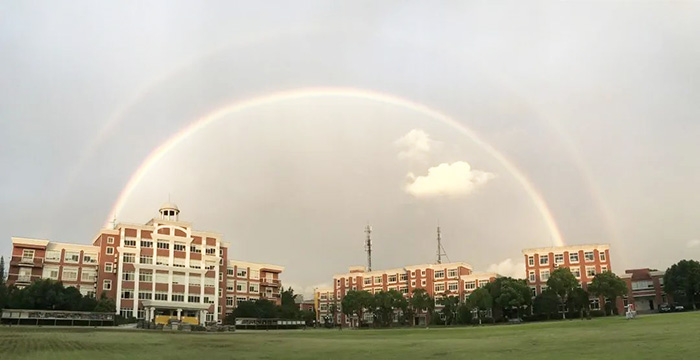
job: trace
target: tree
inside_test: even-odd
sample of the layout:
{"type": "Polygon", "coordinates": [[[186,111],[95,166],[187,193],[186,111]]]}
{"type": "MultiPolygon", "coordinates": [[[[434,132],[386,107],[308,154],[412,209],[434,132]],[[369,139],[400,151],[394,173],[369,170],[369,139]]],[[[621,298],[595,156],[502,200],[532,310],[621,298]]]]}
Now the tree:
{"type": "Polygon", "coordinates": [[[388,291],[380,291],[372,296],[372,302],[370,307],[371,311],[375,316],[381,326],[389,326],[392,320],[394,312],[394,299],[392,298],[392,294],[388,291]]]}
{"type": "Polygon", "coordinates": [[[349,317],[354,315],[358,317],[358,322],[361,327],[363,320],[363,313],[364,309],[369,309],[372,305],[372,296],[368,291],[349,290],[343,298],[341,304],[342,313],[349,317]]]}
{"type": "Polygon", "coordinates": [[[4,257],[2,256],[0,256],[0,284],[4,284],[5,282],[5,268],[4,257]]]}
{"type": "Polygon", "coordinates": [[[445,318],[445,325],[450,325],[456,322],[458,306],[459,306],[459,296],[450,296],[449,291],[448,291],[443,298],[439,300],[440,304],[443,305],[442,312],[445,318]]]}
{"type": "Polygon", "coordinates": [[[106,292],[102,292],[100,299],[97,302],[94,308],[94,312],[116,313],[116,304],[114,299],[107,297],[106,292]]]}
{"type": "Polygon", "coordinates": [[[470,302],[465,302],[461,304],[460,304],[457,309],[457,315],[456,319],[458,324],[470,324],[472,320],[473,316],[472,309],[469,303],[470,302]]]}
{"type": "Polygon", "coordinates": [[[584,314],[588,313],[589,308],[590,304],[588,292],[581,288],[576,288],[572,293],[569,300],[569,304],[571,308],[575,311],[580,313],[581,320],[584,318],[584,314]]]}
{"type": "Polygon", "coordinates": [[[557,312],[559,303],[559,296],[551,289],[546,289],[540,294],[536,297],[533,304],[534,312],[540,315],[545,315],[550,320],[551,316],[557,312]]]}
{"type": "MultiPolygon", "coordinates": [[[[579,286],[579,282],[571,272],[569,268],[562,267],[553,271],[547,281],[548,288],[553,290],[559,297],[560,304],[564,310],[570,296],[574,290],[579,286]]],[[[566,311],[562,311],[562,318],[566,319],[566,311]]]]}
{"type": "Polygon", "coordinates": [[[413,289],[412,295],[410,300],[410,304],[414,311],[418,314],[420,314],[425,311],[426,313],[426,319],[425,324],[428,328],[430,321],[430,314],[433,310],[435,305],[434,300],[430,296],[425,289],[421,288],[413,289]]]}
{"type": "MultiPolygon", "coordinates": [[[[627,291],[627,286],[624,280],[623,280],[613,273],[609,271],[605,271],[596,275],[588,286],[588,290],[591,294],[607,298],[614,306],[618,297],[623,296],[627,291]]],[[[608,315],[607,310],[604,314],[608,315]]]]}
{"type": "Polygon", "coordinates": [[[481,287],[472,292],[469,297],[469,302],[472,308],[476,310],[479,324],[482,324],[482,313],[492,309],[493,305],[493,299],[487,288],[481,287]]]}
{"type": "Polygon", "coordinates": [[[279,310],[279,314],[281,318],[288,319],[297,319],[301,318],[301,312],[296,301],[297,295],[294,294],[294,290],[290,287],[288,289],[281,292],[281,305],[279,310]]]}
{"type": "Polygon", "coordinates": [[[693,260],[682,260],[667,269],[664,278],[664,288],[666,292],[673,294],[675,299],[686,298],[692,305],[694,311],[696,308],[696,300],[700,292],[700,262],[693,260]]]}
{"type": "Polygon", "coordinates": [[[512,317],[514,311],[516,318],[520,318],[521,310],[532,305],[532,301],[531,290],[524,280],[520,280],[507,277],[496,278],[495,281],[486,285],[486,289],[488,289],[493,299],[493,308],[499,308],[499,312],[512,317]]]}

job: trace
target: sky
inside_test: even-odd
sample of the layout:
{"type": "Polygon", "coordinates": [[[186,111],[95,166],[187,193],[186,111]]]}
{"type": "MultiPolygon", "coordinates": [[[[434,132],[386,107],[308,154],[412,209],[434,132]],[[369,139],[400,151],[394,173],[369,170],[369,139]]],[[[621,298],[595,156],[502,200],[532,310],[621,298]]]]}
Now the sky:
{"type": "Polygon", "coordinates": [[[12,235],[88,244],[104,225],[134,173],[143,171],[115,214],[119,222],[146,223],[168,199],[180,205],[181,217],[198,229],[220,232],[231,245],[230,258],[284,265],[283,282],[302,294],[331,283],[332,275],[365,263],[364,226],[372,225],[374,269],[435,262],[438,223],[449,260],[468,262],[477,271],[495,271],[508,276],[524,277],[522,249],[565,244],[609,243],[613,271],[644,267],[664,269],[683,258],[700,258],[699,195],[700,77],[700,3],[642,1],[578,2],[419,2],[415,1],[289,2],[170,1],[102,2],[67,1],[46,3],[2,1],[0,13],[0,255],[10,256],[12,235]],[[145,167],[150,155],[179,133],[181,137],[145,167]],[[209,119],[205,126],[183,131],[200,119],[209,119]],[[273,94],[308,94],[275,98],[273,94]]]}

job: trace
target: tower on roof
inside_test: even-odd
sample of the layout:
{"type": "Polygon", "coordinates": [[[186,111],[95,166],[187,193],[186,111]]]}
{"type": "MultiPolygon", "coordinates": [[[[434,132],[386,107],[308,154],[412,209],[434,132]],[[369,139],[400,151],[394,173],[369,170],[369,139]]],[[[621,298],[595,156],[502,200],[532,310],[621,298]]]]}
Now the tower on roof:
{"type": "Polygon", "coordinates": [[[179,214],[180,210],[176,204],[168,202],[162,205],[159,210],[161,220],[178,221],[179,219],[179,214]]]}

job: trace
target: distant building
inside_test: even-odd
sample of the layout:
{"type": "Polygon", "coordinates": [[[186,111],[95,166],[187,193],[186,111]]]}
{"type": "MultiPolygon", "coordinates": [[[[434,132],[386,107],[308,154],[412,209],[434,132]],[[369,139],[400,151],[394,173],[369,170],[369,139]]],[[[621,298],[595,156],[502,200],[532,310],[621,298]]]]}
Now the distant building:
{"type": "MultiPolygon", "coordinates": [[[[340,311],[342,300],[349,290],[358,290],[367,291],[374,294],[380,291],[396,290],[409,297],[415,289],[422,288],[436,301],[436,307],[440,307],[439,300],[445,296],[456,296],[462,301],[477,287],[483,286],[490,281],[494,280],[498,275],[493,273],[483,274],[473,274],[471,265],[463,262],[452,262],[454,263],[413,265],[387,270],[378,270],[367,272],[363,266],[350,267],[349,273],[334,275],[333,302],[337,303],[340,311]]],[[[357,319],[350,319],[339,311],[336,315],[336,323],[343,323],[348,325],[357,319]]]]}
{"type": "Polygon", "coordinates": [[[627,284],[628,291],[626,295],[618,306],[618,311],[622,314],[625,306],[629,304],[634,304],[634,307],[637,312],[652,312],[658,310],[659,305],[670,302],[670,297],[665,293],[663,279],[665,271],[651,270],[647,268],[642,269],[635,269],[625,270],[624,274],[620,276],[627,284]]]}
{"type": "Polygon", "coordinates": [[[340,307],[336,300],[334,296],[334,290],[331,286],[326,288],[319,288],[315,289],[314,295],[314,299],[316,312],[316,319],[320,324],[324,324],[328,322],[333,323],[335,322],[333,318],[333,306],[336,306],[336,315],[340,313],[340,307]]]}
{"type": "Polygon", "coordinates": [[[264,298],[280,303],[280,274],[284,269],[279,266],[227,260],[229,244],[222,240],[222,234],[193,230],[191,223],[179,220],[180,209],[174,204],[166,203],[159,210],[160,215],[144,224],[114,224],[114,229],[103,229],[94,237],[91,245],[57,243],[44,240],[12,237],[13,247],[7,282],[20,288],[29,285],[33,280],[44,278],[62,281],[64,285],[76,287],[82,294],[100,297],[103,293],[116,301],[116,313],[123,316],[165,322],[173,317],[189,323],[203,323],[207,321],[219,321],[241,301],[264,298]]]}

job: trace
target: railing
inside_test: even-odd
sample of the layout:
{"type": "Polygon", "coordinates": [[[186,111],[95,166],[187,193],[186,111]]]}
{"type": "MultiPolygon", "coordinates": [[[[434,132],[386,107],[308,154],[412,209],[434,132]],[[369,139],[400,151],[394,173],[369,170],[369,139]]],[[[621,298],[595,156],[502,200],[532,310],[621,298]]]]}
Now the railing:
{"type": "Polygon", "coordinates": [[[38,257],[33,257],[31,258],[19,256],[13,256],[11,259],[11,264],[30,264],[34,266],[41,266],[43,263],[44,258],[38,257]]]}
{"type": "Polygon", "coordinates": [[[275,279],[267,278],[261,278],[260,281],[262,285],[269,286],[280,286],[280,281],[275,279]]]}

